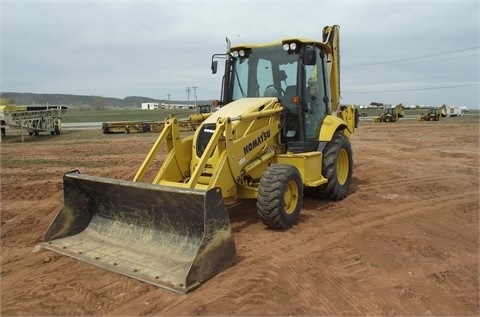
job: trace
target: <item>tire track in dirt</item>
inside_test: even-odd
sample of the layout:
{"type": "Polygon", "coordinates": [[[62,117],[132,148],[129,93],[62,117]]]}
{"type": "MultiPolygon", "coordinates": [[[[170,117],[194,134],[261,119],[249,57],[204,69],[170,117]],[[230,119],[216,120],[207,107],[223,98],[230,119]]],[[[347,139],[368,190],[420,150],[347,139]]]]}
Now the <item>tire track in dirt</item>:
{"type": "MultiPolygon", "coordinates": [[[[287,273],[286,281],[292,286],[299,284],[306,286],[299,297],[300,302],[312,303],[318,306],[319,312],[324,311],[340,311],[338,305],[334,310],[326,298],[318,297],[318,290],[314,287],[309,285],[308,281],[298,276],[298,271],[302,271],[308,273],[313,270],[323,272],[327,270],[326,266],[319,265],[315,263],[322,260],[312,255],[305,258],[305,264],[298,266],[298,262],[281,266],[275,266],[272,271],[263,269],[259,269],[257,274],[253,277],[248,279],[245,284],[247,285],[265,283],[269,284],[278,278],[278,272],[287,273]]],[[[367,298],[359,298],[357,293],[345,293],[348,284],[347,279],[341,279],[339,272],[330,268],[332,274],[318,273],[321,277],[329,286],[328,288],[336,288],[343,298],[348,300],[349,306],[344,308],[344,313],[353,314],[361,314],[366,311],[375,311],[375,306],[363,305],[354,306],[357,300],[361,302],[369,299],[367,298]]],[[[247,311],[251,311],[261,303],[268,303],[268,299],[263,298],[259,292],[254,292],[248,287],[246,287],[245,294],[237,299],[236,303],[248,303],[243,308],[247,311]]],[[[249,235],[253,233],[259,235],[266,232],[276,234],[264,229],[263,225],[250,225],[247,229],[249,235]]],[[[98,306],[101,310],[105,309],[108,311],[114,307],[107,304],[104,301],[98,301],[98,306]]],[[[112,290],[112,294],[106,296],[109,298],[122,298],[123,292],[119,293],[112,290]]],[[[305,245],[305,241],[311,240],[307,238],[299,242],[297,246],[290,249],[293,251],[298,250],[298,246],[305,245]]],[[[129,285],[120,285],[116,284],[112,284],[112,288],[128,289],[129,285]]],[[[339,252],[338,256],[342,258],[347,257],[355,257],[355,255],[339,252]]],[[[137,301],[143,294],[137,294],[138,297],[134,296],[129,296],[128,301],[137,301]]],[[[91,294],[84,297],[84,301],[91,301],[91,294]]],[[[252,236],[250,241],[254,242],[261,237],[252,236]]],[[[358,271],[354,261],[351,267],[358,271]]],[[[310,243],[316,243],[313,236],[310,243]]],[[[288,257],[288,253],[281,257],[288,257]]],[[[285,247],[281,252],[286,252],[285,247]]],[[[269,261],[275,263],[278,261],[269,261]]],[[[108,293],[107,289],[103,289],[108,293]]]]}
{"type": "MultiPolygon", "coordinates": [[[[346,239],[352,235],[367,231],[371,228],[375,228],[387,224],[395,223],[402,219],[416,216],[422,210],[435,210],[435,212],[441,212],[446,203],[451,204],[452,200],[458,199],[458,204],[474,204],[478,202],[478,198],[474,196],[465,197],[462,193],[452,196],[442,196],[434,198],[432,197],[428,200],[412,201],[408,202],[402,201],[401,204],[396,204],[394,208],[387,208],[380,206],[376,206],[367,211],[360,211],[352,217],[340,219],[333,219],[329,225],[329,229],[328,233],[331,235],[331,239],[339,241],[346,239]]],[[[304,247],[313,247],[310,243],[306,243],[304,247]]]]}
{"type": "Polygon", "coordinates": [[[454,187],[450,186],[451,176],[449,175],[442,175],[434,179],[430,179],[423,177],[410,177],[396,178],[394,182],[390,179],[383,179],[371,180],[361,185],[368,185],[369,192],[377,190],[408,190],[410,189],[427,197],[431,195],[437,195],[440,193],[447,193],[460,190],[461,189],[471,189],[471,184],[464,183],[462,187],[458,188],[459,184],[454,187]]]}
{"type": "Polygon", "coordinates": [[[363,294],[357,290],[351,288],[352,281],[352,275],[348,274],[351,269],[356,273],[366,270],[359,266],[356,260],[358,256],[344,247],[336,247],[328,256],[329,258],[334,257],[348,262],[338,269],[331,265],[326,266],[323,262],[326,256],[325,252],[321,251],[317,251],[304,255],[298,257],[295,262],[290,262],[282,265],[279,269],[286,274],[284,276],[291,288],[299,284],[302,290],[299,294],[299,302],[308,304],[315,308],[314,313],[331,315],[332,313],[343,315],[362,315],[366,312],[372,312],[376,311],[376,305],[370,301],[368,294],[363,294]],[[332,302],[332,295],[337,300],[332,302]],[[329,297],[324,296],[325,293],[329,293],[329,297]],[[347,271],[341,270],[348,267],[347,271]]]}
{"type": "MultiPolygon", "coordinates": [[[[352,251],[344,248],[338,249],[331,254],[347,262],[342,267],[343,271],[341,272],[329,266],[329,271],[321,263],[323,258],[314,256],[318,240],[314,239],[319,232],[312,232],[312,240],[308,235],[294,246],[290,244],[282,248],[280,257],[290,259],[295,257],[296,261],[292,264],[276,265],[274,270],[281,273],[291,285],[304,285],[300,296],[303,302],[320,305],[322,312],[328,311],[332,308],[328,301],[323,303],[319,297],[317,288],[308,288],[309,282],[299,277],[298,271],[305,272],[305,276],[312,276],[310,271],[321,272],[316,274],[321,275],[321,279],[330,284],[330,288],[341,294],[339,297],[347,299],[349,305],[341,314],[362,314],[374,311],[378,308],[377,304],[369,301],[368,293],[350,292],[352,276],[364,275],[368,268],[360,261],[361,257],[352,251]],[[310,254],[299,258],[297,253],[299,249],[309,250],[310,254]],[[342,279],[345,274],[349,276],[342,279]]],[[[459,194],[451,197],[441,196],[427,201],[402,204],[402,208],[397,208],[392,212],[379,215],[372,212],[368,215],[361,214],[361,222],[357,222],[354,217],[344,226],[349,227],[350,231],[343,228],[337,228],[336,233],[328,234],[328,240],[334,244],[338,241],[348,241],[348,235],[355,233],[360,233],[376,227],[394,223],[411,216],[415,216],[422,208],[440,207],[450,200],[465,197],[459,194]]],[[[467,204],[475,203],[476,198],[472,196],[467,204]]],[[[268,262],[278,263],[282,261],[277,258],[268,262]]],[[[263,275],[274,274],[271,272],[263,272],[263,275]]],[[[339,312],[338,304],[334,311],[339,312]]],[[[324,245],[323,248],[331,247],[331,245],[324,245]]],[[[277,249],[274,244],[271,249],[277,249]]]]}
{"type": "MultiPolygon", "coordinates": [[[[32,165],[25,170],[2,167],[2,189],[10,195],[2,196],[2,242],[9,247],[2,247],[2,315],[204,315],[472,315],[478,312],[478,178],[478,154],[478,132],[457,131],[474,136],[431,144],[437,149],[428,149],[417,139],[396,140],[387,147],[382,147],[386,137],[412,132],[413,124],[390,126],[365,125],[353,137],[355,168],[351,194],[341,202],[325,202],[306,197],[299,220],[299,224],[287,231],[268,230],[257,217],[254,204],[244,204],[229,212],[237,246],[237,260],[232,267],[220,273],[191,293],[181,296],[48,251],[32,252],[36,243],[60,209],[63,202],[61,189],[53,196],[40,186],[43,179],[61,185],[62,166],[43,168],[32,165]],[[22,188],[26,189],[23,200],[16,202],[13,195],[22,188]],[[471,140],[459,148],[457,140],[471,140]],[[5,182],[3,175],[16,177],[5,182]],[[455,153],[447,153],[452,146],[456,146],[455,153]],[[15,189],[21,180],[27,185],[15,189]],[[440,164],[448,169],[448,173],[438,168],[440,164]],[[5,222],[12,226],[3,228],[5,222]]],[[[26,147],[10,144],[6,148],[7,154],[25,157],[44,149],[53,155],[42,154],[42,159],[53,158],[68,153],[72,159],[85,162],[82,173],[93,175],[128,179],[136,171],[151,143],[150,138],[131,136],[102,137],[94,142],[67,142],[65,149],[52,140],[49,149],[32,142],[26,147]],[[94,168],[95,161],[111,164],[109,169],[94,168]],[[109,152],[122,151],[124,158],[109,152]]],[[[430,136],[441,128],[434,125],[419,128],[414,131],[430,136]]],[[[448,137],[452,130],[440,132],[448,137]]]]}
{"type": "MultiPolygon", "coordinates": [[[[441,206],[451,199],[464,198],[463,194],[449,197],[441,196],[429,201],[402,203],[402,208],[398,208],[393,211],[380,213],[376,210],[352,216],[346,224],[344,218],[331,218],[332,223],[341,222],[343,227],[328,231],[326,241],[330,241],[330,245],[323,240],[319,247],[318,240],[318,231],[306,223],[299,223],[304,229],[297,229],[310,233],[300,240],[292,240],[287,236],[296,234],[297,226],[288,232],[276,232],[267,230],[261,225],[256,224],[248,226],[248,233],[237,229],[235,241],[244,240],[237,244],[241,253],[243,242],[248,241],[249,247],[243,250],[249,250],[260,241],[269,241],[269,247],[264,253],[262,262],[269,262],[269,268],[255,267],[259,275],[248,280],[247,285],[262,283],[271,283],[275,280],[282,285],[282,279],[292,287],[304,286],[298,296],[299,301],[311,304],[319,309],[319,313],[339,312],[338,305],[333,309],[328,300],[322,301],[317,285],[313,286],[311,281],[303,279],[299,272],[303,272],[307,276],[316,275],[321,277],[317,278],[330,285],[329,289],[336,289],[339,294],[339,298],[347,299],[348,305],[342,312],[346,314],[362,314],[369,311],[378,311],[378,304],[369,301],[369,297],[357,291],[353,292],[348,291],[352,283],[352,276],[364,275],[368,268],[361,260],[359,263],[360,256],[352,251],[340,246],[333,255],[345,262],[342,267],[342,271],[331,269],[327,272],[327,266],[322,266],[322,256],[315,257],[315,251],[324,248],[328,248],[340,241],[348,241],[349,235],[387,224],[391,224],[414,215],[423,208],[441,206]],[[267,235],[278,235],[282,235],[281,242],[272,243],[272,238],[266,238],[267,235]],[[311,253],[303,257],[297,253],[304,248],[311,253]],[[292,259],[296,259],[290,265],[288,261],[292,259]],[[248,240],[241,236],[248,235],[248,240]],[[290,244],[284,244],[285,239],[290,244]],[[283,278],[278,281],[279,276],[283,278]],[[277,252],[268,250],[278,250],[277,252]]],[[[254,305],[259,298],[259,294],[249,289],[236,301],[254,305]]],[[[339,209],[343,203],[339,203],[340,206],[326,205],[328,209],[339,209]]],[[[307,219],[316,218],[320,214],[317,213],[307,219]]],[[[471,196],[471,201],[466,203],[475,203],[475,198],[471,196]]],[[[421,178],[413,182],[420,183],[421,178]]],[[[251,311],[254,307],[249,307],[251,311]]]]}
{"type": "MultiPolygon", "coordinates": [[[[49,288],[40,288],[35,291],[39,294],[44,293],[51,294],[42,300],[43,305],[49,308],[53,315],[65,315],[72,311],[76,312],[80,315],[86,314],[91,315],[97,315],[103,311],[110,311],[122,306],[128,306],[131,301],[135,301],[140,297],[149,291],[155,289],[154,287],[123,276],[97,268],[85,263],[75,261],[69,258],[59,257],[53,253],[48,251],[40,253],[45,257],[42,267],[44,268],[41,276],[55,277],[55,280],[45,284],[38,284],[49,288]],[[75,275],[70,273],[75,271],[75,275]]],[[[16,301],[23,299],[13,297],[5,301],[16,301]]]]}
{"type": "Polygon", "coordinates": [[[438,267],[437,266],[435,271],[430,273],[427,277],[427,282],[433,284],[447,297],[456,298],[460,298],[464,297],[473,299],[474,295],[475,289],[465,288],[465,285],[469,285],[469,281],[479,278],[479,273],[473,268],[462,265],[458,265],[454,267],[442,265],[438,267]]]}

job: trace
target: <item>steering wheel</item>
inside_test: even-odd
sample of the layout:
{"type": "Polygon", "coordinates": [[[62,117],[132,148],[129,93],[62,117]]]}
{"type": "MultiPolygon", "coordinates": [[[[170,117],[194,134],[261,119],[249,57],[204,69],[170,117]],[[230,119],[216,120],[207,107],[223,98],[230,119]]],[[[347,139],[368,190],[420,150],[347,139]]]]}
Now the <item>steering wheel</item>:
{"type": "Polygon", "coordinates": [[[280,93],[280,97],[281,96],[285,95],[285,91],[281,86],[274,84],[270,84],[272,85],[268,85],[265,89],[266,90],[269,88],[274,88],[280,93]]]}

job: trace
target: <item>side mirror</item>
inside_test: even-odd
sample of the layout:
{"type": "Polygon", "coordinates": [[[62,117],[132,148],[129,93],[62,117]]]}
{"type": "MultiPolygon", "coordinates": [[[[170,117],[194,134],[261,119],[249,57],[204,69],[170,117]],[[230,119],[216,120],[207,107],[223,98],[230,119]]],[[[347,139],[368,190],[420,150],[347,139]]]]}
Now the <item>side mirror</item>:
{"type": "Polygon", "coordinates": [[[304,61],[305,65],[310,66],[315,65],[316,63],[316,51],[314,47],[307,47],[305,51],[305,59],[304,61]]]}
{"type": "Polygon", "coordinates": [[[217,72],[218,66],[218,62],[217,60],[213,60],[211,66],[212,74],[216,74],[217,72]]]}

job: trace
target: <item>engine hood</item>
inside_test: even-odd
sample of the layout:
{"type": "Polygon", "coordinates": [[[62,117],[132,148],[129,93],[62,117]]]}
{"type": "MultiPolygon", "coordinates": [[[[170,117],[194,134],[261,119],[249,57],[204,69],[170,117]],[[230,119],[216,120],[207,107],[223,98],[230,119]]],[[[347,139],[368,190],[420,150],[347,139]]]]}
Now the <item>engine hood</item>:
{"type": "Polygon", "coordinates": [[[263,110],[273,109],[279,101],[277,97],[263,97],[261,98],[244,98],[236,100],[224,106],[215,112],[205,120],[204,119],[203,123],[216,123],[218,118],[237,117],[246,114],[252,113],[263,110]]]}

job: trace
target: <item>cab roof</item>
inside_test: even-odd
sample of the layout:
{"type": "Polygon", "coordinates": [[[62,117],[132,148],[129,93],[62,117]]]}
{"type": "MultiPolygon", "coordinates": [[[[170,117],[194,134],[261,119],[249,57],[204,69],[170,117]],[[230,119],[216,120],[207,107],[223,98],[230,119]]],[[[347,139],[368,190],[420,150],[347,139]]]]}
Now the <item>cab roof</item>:
{"type": "Polygon", "coordinates": [[[309,39],[303,38],[287,38],[280,41],[273,42],[269,42],[257,44],[247,44],[249,43],[244,44],[234,45],[230,48],[230,52],[236,51],[236,50],[248,48],[252,49],[271,46],[277,45],[281,45],[287,43],[291,43],[293,42],[305,44],[312,44],[317,47],[326,50],[327,52],[331,52],[332,50],[330,46],[323,42],[315,41],[309,39]]]}

